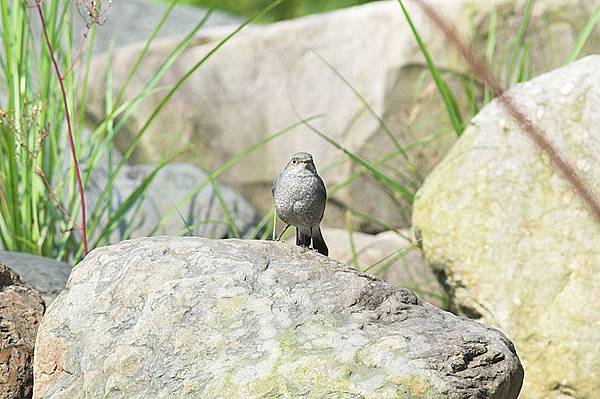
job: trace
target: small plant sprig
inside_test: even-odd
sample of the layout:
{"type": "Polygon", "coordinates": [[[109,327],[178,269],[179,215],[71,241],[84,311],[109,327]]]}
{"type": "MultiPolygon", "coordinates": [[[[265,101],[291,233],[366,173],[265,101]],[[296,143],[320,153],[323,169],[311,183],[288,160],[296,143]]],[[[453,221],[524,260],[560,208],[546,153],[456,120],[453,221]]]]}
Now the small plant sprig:
{"type": "Polygon", "coordinates": [[[80,230],[82,235],[83,247],[83,256],[87,255],[88,249],[86,226],[86,212],[84,187],[82,182],[78,159],[76,152],[71,117],[68,104],[67,96],[63,81],[64,79],[57,62],[53,47],[48,35],[48,31],[43,11],[41,5],[41,0],[35,0],[35,4],[42,28],[44,38],[60,88],[64,107],[65,118],[67,126],[68,139],[73,162],[74,168],[81,204],[81,223],[80,230]]]}

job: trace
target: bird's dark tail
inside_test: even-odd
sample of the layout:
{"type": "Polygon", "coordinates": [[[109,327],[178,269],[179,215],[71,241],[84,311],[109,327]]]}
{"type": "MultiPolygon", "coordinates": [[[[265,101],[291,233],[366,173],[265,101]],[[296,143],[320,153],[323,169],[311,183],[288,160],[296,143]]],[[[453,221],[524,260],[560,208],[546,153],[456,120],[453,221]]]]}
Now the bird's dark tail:
{"type": "Polygon", "coordinates": [[[321,232],[320,227],[315,228],[317,229],[311,229],[313,236],[312,234],[313,248],[315,249],[320,253],[326,256],[328,256],[328,248],[325,242],[321,232]]]}
{"type": "Polygon", "coordinates": [[[310,234],[306,234],[301,231],[297,226],[296,228],[296,245],[304,247],[310,247],[311,242],[311,238],[310,234]]]}

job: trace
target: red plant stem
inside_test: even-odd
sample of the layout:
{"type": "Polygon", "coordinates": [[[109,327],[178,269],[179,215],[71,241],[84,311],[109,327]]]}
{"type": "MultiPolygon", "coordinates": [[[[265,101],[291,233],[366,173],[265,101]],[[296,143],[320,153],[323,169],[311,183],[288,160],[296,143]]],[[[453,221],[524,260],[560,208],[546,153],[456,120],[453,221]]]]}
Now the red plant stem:
{"type": "Polygon", "coordinates": [[[83,256],[85,257],[88,252],[86,225],[86,215],[84,190],[76,154],[70,117],[67,98],[62,76],[48,35],[46,24],[42,9],[40,0],[35,0],[38,13],[41,23],[44,36],[48,49],[59,83],[64,104],[66,121],[68,130],[68,137],[75,170],[76,179],[79,191],[81,204],[81,230],[83,241],[83,256]]]}
{"type": "Polygon", "coordinates": [[[505,92],[493,75],[487,63],[477,58],[461,40],[454,27],[445,22],[433,8],[423,0],[414,0],[417,4],[428,17],[444,34],[446,38],[458,49],[473,72],[490,87],[500,103],[526,134],[542,151],[548,155],[552,163],[569,183],[578,195],[589,208],[595,218],[600,222],[600,201],[597,199],[573,166],[561,156],[559,150],[554,147],[543,130],[536,126],[505,92]]]}

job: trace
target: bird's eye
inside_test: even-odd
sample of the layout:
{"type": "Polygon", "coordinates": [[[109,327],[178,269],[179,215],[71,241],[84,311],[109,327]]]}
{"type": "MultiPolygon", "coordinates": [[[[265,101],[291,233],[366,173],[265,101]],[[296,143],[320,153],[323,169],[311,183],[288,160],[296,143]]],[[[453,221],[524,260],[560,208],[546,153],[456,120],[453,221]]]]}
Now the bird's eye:
{"type": "Polygon", "coordinates": [[[298,162],[298,160],[296,159],[294,159],[292,160],[293,164],[297,164],[298,162]]]}

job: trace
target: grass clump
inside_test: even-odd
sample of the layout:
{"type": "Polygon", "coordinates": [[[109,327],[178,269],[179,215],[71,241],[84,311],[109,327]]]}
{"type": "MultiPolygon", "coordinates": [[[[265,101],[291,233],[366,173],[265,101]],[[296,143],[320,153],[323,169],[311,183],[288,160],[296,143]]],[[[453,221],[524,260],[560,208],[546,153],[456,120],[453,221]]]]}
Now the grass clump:
{"type": "MultiPolygon", "coordinates": [[[[125,90],[140,66],[154,40],[178,1],[172,1],[154,30],[117,95],[113,97],[110,70],[107,75],[106,116],[90,134],[84,134],[84,117],[90,66],[92,60],[91,49],[97,24],[103,20],[110,1],[44,2],[36,0],[31,4],[21,0],[0,0],[0,35],[2,47],[0,51],[0,145],[0,242],[3,249],[77,262],[89,249],[106,244],[124,220],[137,214],[154,178],[177,154],[167,154],[130,195],[115,206],[114,183],[145,133],[177,91],[202,64],[248,24],[265,16],[285,0],[271,1],[267,6],[220,41],[176,82],[162,99],[129,145],[120,161],[115,165],[111,156],[115,138],[144,99],[156,92],[157,83],[189,46],[196,34],[213,12],[212,4],[203,19],[179,43],[138,94],[129,99],[124,98],[125,90]],[[85,192],[99,165],[108,166],[108,178],[95,204],[87,204],[91,212],[85,217],[85,192]],[[73,18],[87,17],[88,32],[73,32],[73,18]],[[74,53],[75,43],[82,38],[88,38],[79,52],[74,53]]],[[[203,184],[211,184],[217,189],[214,173],[203,184]]],[[[240,234],[229,220],[231,235],[240,234]]],[[[130,233],[129,227],[120,238],[125,240],[130,233]]]]}

